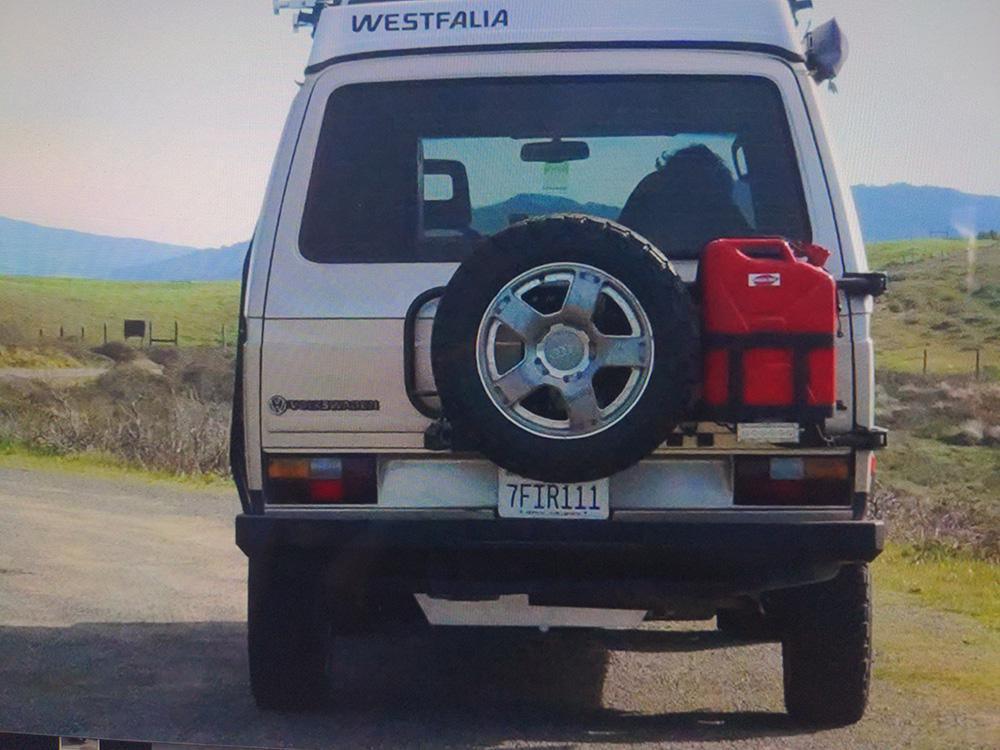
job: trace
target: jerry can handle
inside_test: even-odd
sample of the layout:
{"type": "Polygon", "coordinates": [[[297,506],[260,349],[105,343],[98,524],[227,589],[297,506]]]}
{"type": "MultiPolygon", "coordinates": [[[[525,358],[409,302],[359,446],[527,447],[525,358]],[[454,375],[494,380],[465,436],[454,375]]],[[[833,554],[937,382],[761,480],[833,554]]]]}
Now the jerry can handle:
{"type": "Polygon", "coordinates": [[[718,240],[716,241],[736,248],[739,252],[748,257],[761,257],[753,250],[766,249],[779,251],[777,256],[788,262],[797,262],[797,256],[803,257],[809,264],[822,269],[833,253],[818,244],[802,242],[792,243],[781,237],[759,237],[757,238],[738,238],[718,240]]]}
{"type": "Polygon", "coordinates": [[[796,262],[795,254],[791,246],[785,239],[777,237],[761,237],[759,238],[745,238],[721,241],[735,246],[736,250],[748,258],[771,257],[779,257],[786,262],[792,263],[796,262]],[[754,250],[777,250],[777,256],[771,254],[755,253],[754,250]]]}

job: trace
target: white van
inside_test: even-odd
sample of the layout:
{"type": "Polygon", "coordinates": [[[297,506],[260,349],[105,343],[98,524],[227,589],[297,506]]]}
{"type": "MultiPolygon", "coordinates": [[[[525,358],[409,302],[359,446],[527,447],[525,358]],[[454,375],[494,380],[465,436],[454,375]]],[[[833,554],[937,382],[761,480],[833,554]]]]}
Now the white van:
{"type": "Polygon", "coordinates": [[[236,522],[237,542],[249,559],[249,657],[252,692],[262,708],[297,708],[323,698],[331,636],[400,624],[636,627],[643,621],[714,618],[732,636],[782,640],[787,708],[803,721],[831,724],[857,721],[866,705],[870,668],[870,592],[867,565],[883,548],[883,527],[866,514],[876,451],[886,440],[873,421],[872,296],[883,291],[884,277],[869,273],[849,192],[834,167],[817,99],[818,84],[836,74],[843,56],[839,29],[827,24],[803,39],[788,0],[577,0],[442,0],[354,3],[279,0],[315,29],[313,52],[279,147],[245,272],[232,464],[244,509],[236,522]]]}

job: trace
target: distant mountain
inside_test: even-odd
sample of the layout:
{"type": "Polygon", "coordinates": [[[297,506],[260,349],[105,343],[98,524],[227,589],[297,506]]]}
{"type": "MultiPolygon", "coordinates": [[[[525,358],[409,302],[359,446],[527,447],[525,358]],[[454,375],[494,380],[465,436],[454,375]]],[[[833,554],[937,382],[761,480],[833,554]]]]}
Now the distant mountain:
{"type": "MultiPolygon", "coordinates": [[[[870,242],[927,237],[941,234],[956,237],[991,229],[1000,229],[1000,197],[968,194],[953,189],[897,183],[884,186],[859,185],[852,188],[865,240],[870,242]]],[[[473,210],[473,226],[483,234],[498,231],[509,224],[510,217],[522,214],[537,214],[567,212],[580,212],[613,219],[619,215],[620,209],[608,205],[593,203],[581,204],[566,197],[541,194],[520,194],[506,201],[473,210]]]]}
{"type": "MultiPolygon", "coordinates": [[[[0,275],[64,276],[132,280],[218,280],[239,279],[247,242],[212,250],[133,239],[103,236],[62,229],[57,229],[0,217],[0,275]]],[[[925,237],[946,232],[952,236],[1000,228],[1000,197],[969,194],[950,189],[901,183],[882,186],[860,185],[852,188],[866,242],[925,237]]],[[[515,216],[578,211],[614,220],[620,211],[617,207],[596,203],[581,204],[563,196],[544,194],[520,194],[505,201],[473,210],[473,226],[485,235],[505,228],[515,216]]]]}
{"type": "Polygon", "coordinates": [[[237,279],[241,277],[244,259],[249,246],[248,241],[217,249],[194,250],[182,255],[151,263],[123,268],[113,272],[108,278],[119,280],[152,281],[213,281],[237,279]]]}
{"type": "Polygon", "coordinates": [[[864,238],[868,242],[926,237],[946,232],[955,237],[1000,228],[1000,197],[968,194],[953,189],[897,183],[883,186],[858,185],[852,188],[864,238]]]}
{"type": "Polygon", "coordinates": [[[516,217],[522,214],[531,215],[572,212],[585,213],[604,218],[617,219],[621,209],[613,206],[597,203],[588,203],[582,204],[566,197],[542,194],[519,194],[503,202],[473,209],[473,227],[482,234],[492,234],[510,225],[512,217],[516,217]]]}
{"type": "Polygon", "coordinates": [[[109,278],[114,271],[130,266],[163,261],[190,253],[194,248],[135,239],[102,236],[63,229],[45,227],[26,222],[0,217],[0,275],[69,276],[92,278],[109,278]]]}

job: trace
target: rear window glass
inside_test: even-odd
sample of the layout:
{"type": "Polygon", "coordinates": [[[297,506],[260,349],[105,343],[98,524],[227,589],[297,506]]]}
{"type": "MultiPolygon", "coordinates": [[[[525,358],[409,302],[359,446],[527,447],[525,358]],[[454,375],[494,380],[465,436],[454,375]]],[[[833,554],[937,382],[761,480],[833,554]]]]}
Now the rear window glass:
{"type": "Polygon", "coordinates": [[[705,243],[720,236],[783,236],[795,240],[810,240],[801,181],[780,94],[772,82],[754,77],[667,76],[635,78],[478,79],[461,81],[360,84],[338,89],[328,100],[299,237],[304,257],[322,263],[461,261],[480,239],[526,217],[577,211],[617,220],[647,237],[671,258],[697,258],[705,243]]]}

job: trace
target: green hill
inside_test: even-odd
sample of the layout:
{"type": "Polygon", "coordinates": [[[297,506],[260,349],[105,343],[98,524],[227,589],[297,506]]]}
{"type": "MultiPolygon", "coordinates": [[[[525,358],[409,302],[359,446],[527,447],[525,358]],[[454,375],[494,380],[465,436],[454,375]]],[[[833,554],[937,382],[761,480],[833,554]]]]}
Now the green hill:
{"type": "Polygon", "coordinates": [[[219,343],[222,325],[226,326],[227,338],[233,340],[238,313],[239,282],[124,282],[62,278],[0,276],[0,342],[37,342],[40,329],[47,340],[58,338],[60,325],[67,336],[79,338],[81,326],[85,329],[85,343],[99,344],[103,336],[103,324],[108,324],[109,340],[122,340],[124,318],[150,320],[157,337],[172,335],[174,322],[178,321],[181,345],[198,345],[219,343]]]}
{"type": "Polygon", "coordinates": [[[871,268],[887,271],[890,277],[889,293],[878,301],[873,326],[879,370],[914,372],[922,370],[924,348],[928,354],[928,371],[932,374],[970,374],[974,369],[975,349],[979,348],[983,369],[994,376],[1000,374],[1000,245],[995,242],[978,242],[973,251],[964,240],[923,240],[874,244],[868,248],[871,268]]]}
{"type": "MultiPolygon", "coordinates": [[[[890,292],[878,302],[873,328],[879,369],[909,372],[922,370],[923,350],[927,346],[930,372],[938,374],[971,373],[975,355],[971,350],[980,347],[983,367],[1000,373],[1000,245],[979,242],[973,264],[965,240],[926,240],[875,243],[868,248],[871,267],[890,273],[890,292]]],[[[239,290],[237,282],[126,282],[55,278],[0,276],[0,344],[15,337],[27,342],[37,341],[40,328],[48,340],[57,337],[60,325],[67,336],[78,336],[82,325],[86,331],[86,342],[99,343],[104,322],[108,324],[110,339],[121,339],[124,318],[151,320],[158,335],[171,333],[174,320],[178,321],[183,346],[217,343],[223,324],[230,339],[235,329],[239,290]]]]}

